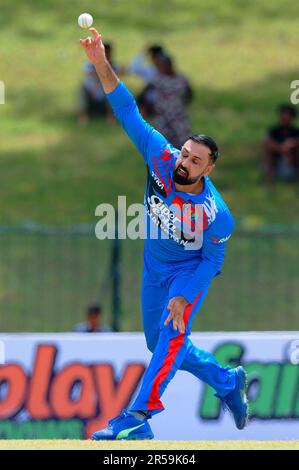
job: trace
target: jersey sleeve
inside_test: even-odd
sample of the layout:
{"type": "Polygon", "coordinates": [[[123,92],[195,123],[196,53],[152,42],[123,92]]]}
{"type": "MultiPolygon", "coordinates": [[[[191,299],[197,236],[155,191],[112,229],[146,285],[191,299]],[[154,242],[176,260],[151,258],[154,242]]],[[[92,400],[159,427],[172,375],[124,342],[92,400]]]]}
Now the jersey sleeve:
{"type": "Polygon", "coordinates": [[[116,117],[129,137],[143,156],[146,162],[147,162],[150,156],[158,153],[162,148],[167,146],[168,142],[165,137],[156,130],[142,118],[135,100],[133,96],[121,81],[116,88],[112,92],[107,94],[107,98],[112,107],[114,113],[116,117]]]}
{"type": "Polygon", "coordinates": [[[216,219],[206,231],[203,238],[202,253],[202,259],[194,273],[188,282],[183,288],[181,294],[190,304],[192,304],[200,292],[209,285],[213,278],[221,273],[221,267],[225,256],[226,244],[232,233],[234,226],[234,222],[233,218],[229,212],[222,213],[216,219]]]}

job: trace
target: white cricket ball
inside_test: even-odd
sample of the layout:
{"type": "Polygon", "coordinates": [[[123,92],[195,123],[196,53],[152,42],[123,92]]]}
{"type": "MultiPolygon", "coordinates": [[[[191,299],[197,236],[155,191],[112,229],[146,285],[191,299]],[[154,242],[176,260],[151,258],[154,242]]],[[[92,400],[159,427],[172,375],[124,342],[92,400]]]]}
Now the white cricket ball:
{"type": "Polygon", "coordinates": [[[78,25],[82,28],[87,29],[91,27],[93,23],[93,18],[90,14],[86,13],[82,13],[78,18],[78,25]]]}

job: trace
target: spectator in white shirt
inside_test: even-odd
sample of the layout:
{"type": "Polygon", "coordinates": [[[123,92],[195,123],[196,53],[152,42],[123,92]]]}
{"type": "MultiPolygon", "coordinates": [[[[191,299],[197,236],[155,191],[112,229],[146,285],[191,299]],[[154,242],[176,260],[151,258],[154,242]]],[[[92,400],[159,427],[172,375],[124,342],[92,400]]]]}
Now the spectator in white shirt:
{"type": "Polygon", "coordinates": [[[112,331],[108,327],[102,326],[101,322],[102,320],[102,307],[98,304],[93,304],[88,307],[86,313],[86,321],[82,323],[75,324],[73,331],[75,332],[96,333],[108,332],[112,331]]]}

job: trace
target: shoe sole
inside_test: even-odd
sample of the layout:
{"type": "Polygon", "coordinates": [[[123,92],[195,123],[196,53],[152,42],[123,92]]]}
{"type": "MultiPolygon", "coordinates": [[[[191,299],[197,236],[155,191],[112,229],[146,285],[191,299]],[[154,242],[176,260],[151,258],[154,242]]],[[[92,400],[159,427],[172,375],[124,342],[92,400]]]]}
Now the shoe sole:
{"type": "Polygon", "coordinates": [[[150,440],[154,439],[154,435],[144,435],[140,434],[135,436],[130,436],[126,438],[118,439],[109,439],[106,437],[102,438],[104,439],[99,439],[92,436],[91,440],[93,441],[110,440],[118,441],[127,440],[150,440]]]}
{"type": "Polygon", "coordinates": [[[248,423],[249,413],[249,407],[248,400],[246,392],[248,383],[247,379],[247,375],[244,369],[240,367],[239,371],[242,372],[242,376],[238,375],[239,384],[241,393],[242,393],[242,402],[244,402],[244,406],[246,407],[246,415],[244,421],[239,425],[236,424],[237,428],[240,430],[244,429],[248,423]]]}
{"type": "Polygon", "coordinates": [[[154,439],[154,436],[147,436],[141,437],[140,435],[138,436],[131,436],[127,438],[123,439],[116,439],[117,441],[126,440],[150,440],[154,439]]]}

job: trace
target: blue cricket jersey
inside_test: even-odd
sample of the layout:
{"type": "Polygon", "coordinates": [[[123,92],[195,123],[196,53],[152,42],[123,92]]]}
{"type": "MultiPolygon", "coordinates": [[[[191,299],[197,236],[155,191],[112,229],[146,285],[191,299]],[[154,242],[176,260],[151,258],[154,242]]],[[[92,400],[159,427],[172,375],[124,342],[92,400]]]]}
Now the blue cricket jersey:
{"type": "Polygon", "coordinates": [[[209,177],[204,177],[204,189],[200,195],[176,191],[173,176],[175,164],[180,151],[172,146],[165,138],[142,118],[139,111],[134,98],[121,81],[114,91],[106,95],[117,118],[128,135],[145,159],[148,173],[144,202],[147,219],[147,235],[145,243],[145,250],[160,263],[188,263],[194,265],[194,273],[186,286],[182,286],[181,294],[189,303],[193,303],[198,293],[206,287],[216,275],[220,274],[222,264],[225,254],[225,247],[234,227],[234,222],[231,214],[227,206],[211,181],[209,177]],[[202,237],[198,244],[196,236],[196,216],[200,218],[202,230],[202,237]],[[197,204],[203,209],[200,213],[196,211],[197,204]]]}

